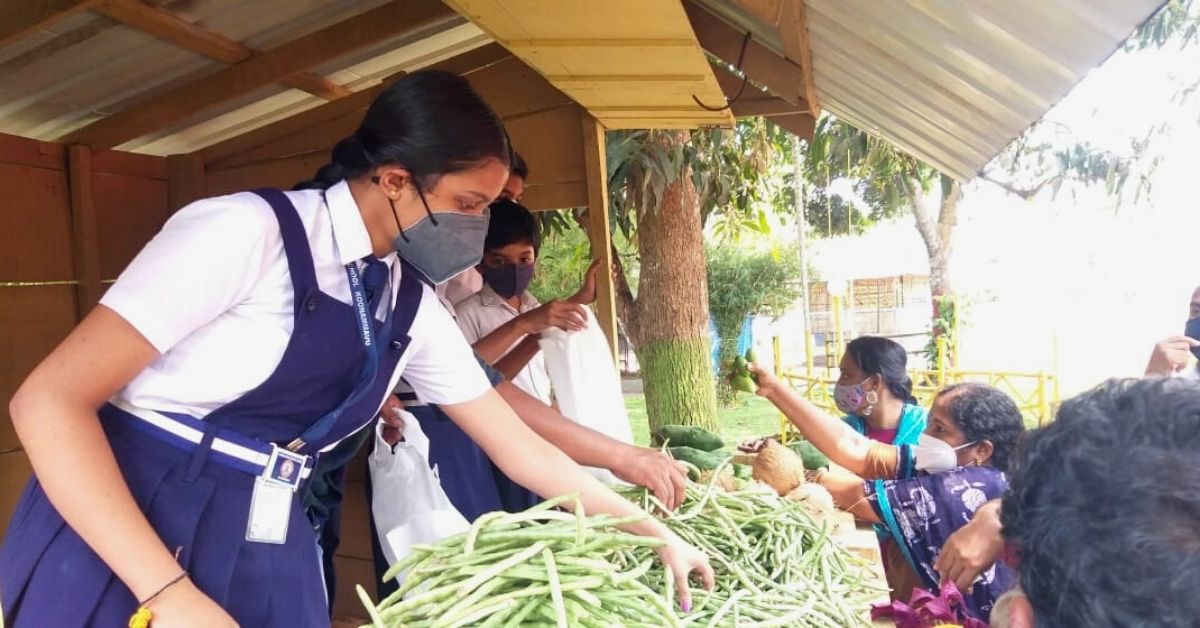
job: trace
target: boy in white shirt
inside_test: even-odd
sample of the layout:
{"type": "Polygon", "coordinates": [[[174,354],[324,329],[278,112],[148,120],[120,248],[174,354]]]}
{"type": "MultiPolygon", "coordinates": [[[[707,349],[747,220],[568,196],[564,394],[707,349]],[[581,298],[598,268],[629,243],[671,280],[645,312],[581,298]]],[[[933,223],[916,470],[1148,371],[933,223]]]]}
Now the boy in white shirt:
{"type": "Polygon", "coordinates": [[[511,200],[501,200],[490,205],[491,217],[482,261],[478,269],[485,282],[480,291],[458,303],[455,307],[460,328],[477,353],[524,391],[550,405],[551,401],[550,383],[537,343],[537,335],[551,327],[571,331],[581,329],[588,323],[584,304],[595,299],[595,274],[598,267],[595,263],[589,268],[582,289],[569,299],[541,304],[526,290],[534,276],[540,241],[537,221],[528,209],[511,200]]]}

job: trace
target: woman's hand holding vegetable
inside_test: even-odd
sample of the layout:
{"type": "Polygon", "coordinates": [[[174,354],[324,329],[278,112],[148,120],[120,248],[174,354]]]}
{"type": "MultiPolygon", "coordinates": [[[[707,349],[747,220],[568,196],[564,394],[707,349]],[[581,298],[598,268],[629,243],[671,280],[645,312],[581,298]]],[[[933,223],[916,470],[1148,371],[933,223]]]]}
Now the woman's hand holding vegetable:
{"type": "Polygon", "coordinates": [[[786,388],[780,380],[768,369],[761,368],[758,364],[753,363],[749,363],[747,367],[757,385],[756,394],[765,398],[770,399],[772,395],[781,390],[786,388]]]}

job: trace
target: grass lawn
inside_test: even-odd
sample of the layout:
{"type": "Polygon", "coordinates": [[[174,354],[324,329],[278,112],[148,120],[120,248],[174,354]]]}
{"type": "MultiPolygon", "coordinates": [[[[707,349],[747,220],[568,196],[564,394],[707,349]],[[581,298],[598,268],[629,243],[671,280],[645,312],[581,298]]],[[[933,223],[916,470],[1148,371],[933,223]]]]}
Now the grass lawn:
{"type": "MultiPolygon", "coordinates": [[[[779,413],[770,402],[756,396],[743,394],[739,398],[737,406],[718,410],[719,433],[731,446],[749,438],[777,434],[779,430],[779,413]]],[[[644,397],[639,394],[628,394],[624,397],[636,445],[649,445],[648,422],[644,397]]]]}

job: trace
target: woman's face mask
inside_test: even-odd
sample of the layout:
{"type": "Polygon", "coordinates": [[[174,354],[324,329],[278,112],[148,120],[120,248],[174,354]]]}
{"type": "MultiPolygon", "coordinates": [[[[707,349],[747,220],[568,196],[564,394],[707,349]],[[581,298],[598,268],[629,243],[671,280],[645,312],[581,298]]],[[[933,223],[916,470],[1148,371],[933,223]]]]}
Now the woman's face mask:
{"type": "Polygon", "coordinates": [[[958,467],[958,452],[976,444],[975,442],[969,442],[955,447],[943,440],[928,434],[921,434],[916,446],[915,457],[915,465],[917,469],[931,473],[937,473],[954,469],[958,467]]]}
{"type": "Polygon", "coordinates": [[[392,243],[397,253],[432,284],[440,285],[479,263],[482,257],[490,216],[486,207],[479,215],[455,211],[432,212],[424,194],[418,186],[416,191],[426,211],[426,216],[406,229],[401,226],[394,200],[389,197],[399,233],[392,243]]]}
{"type": "Polygon", "coordinates": [[[872,379],[869,377],[858,384],[835,384],[834,391],[834,400],[837,407],[843,414],[860,416],[869,414],[878,401],[878,393],[873,390],[866,390],[865,385],[872,379]]]}

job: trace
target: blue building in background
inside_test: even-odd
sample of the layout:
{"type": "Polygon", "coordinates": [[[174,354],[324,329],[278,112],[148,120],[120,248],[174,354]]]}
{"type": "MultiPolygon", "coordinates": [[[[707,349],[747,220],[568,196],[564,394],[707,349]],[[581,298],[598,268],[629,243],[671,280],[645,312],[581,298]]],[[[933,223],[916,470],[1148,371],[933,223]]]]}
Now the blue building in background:
{"type": "MultiPolygon", "coordinates": [[[[719,376],[720,372],[720,339],[714,322],[710,317],[708,326],[712,350],[711,359],[714,376],[719,376]]],[[[754,316],[750,316],[744,320],[737,344],[737,351],[739,355],[744,355],[753,345],[752,324],[754,316]]]]}

